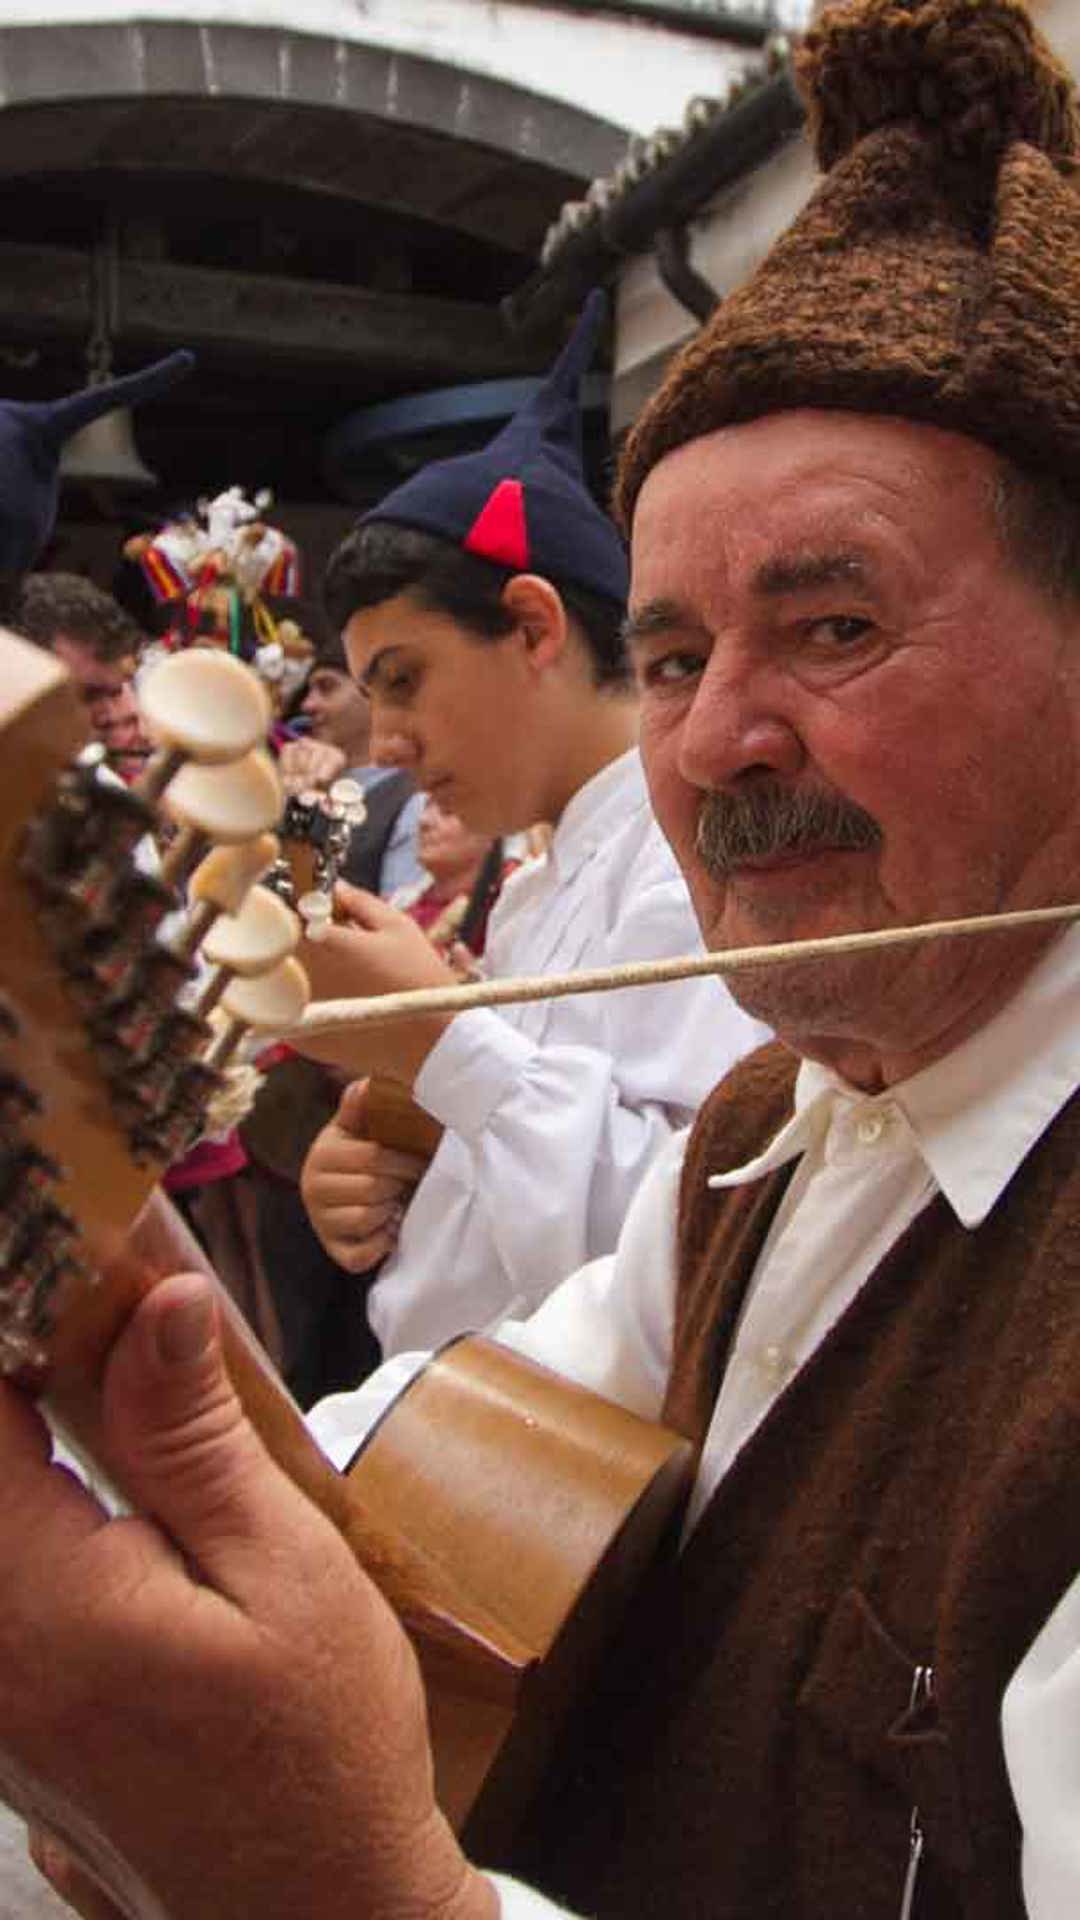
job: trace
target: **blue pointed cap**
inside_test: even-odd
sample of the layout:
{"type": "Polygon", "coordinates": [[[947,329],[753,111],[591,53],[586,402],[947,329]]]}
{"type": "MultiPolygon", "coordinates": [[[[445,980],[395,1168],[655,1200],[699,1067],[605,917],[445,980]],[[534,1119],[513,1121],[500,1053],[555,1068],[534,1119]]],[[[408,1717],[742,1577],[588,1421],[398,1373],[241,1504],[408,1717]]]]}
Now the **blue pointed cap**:
{"type": "Polygon", "coordinates": [[[586,588],[622,605],[629,589],[626,550],[614,523],[592,498],[584,474],[581,387],[606,310],[603,292],[591,293],[573,334],[547,377],[508,423],[479,451],[431,463],[390,493],[359,524],[391,522],[441,536],[496,564],[586,588]]]}
{"type": "Polygon", "coordinates": [[[133,374],[90,386],[54,402],[0,402],[0,572],[15,573],[32,568],[52,534],[58,502],[60,461],[64,445],[81,427],[115,409],[136,404],[168,389],[194,367],[194,355],[183,349],[133,374]]]}

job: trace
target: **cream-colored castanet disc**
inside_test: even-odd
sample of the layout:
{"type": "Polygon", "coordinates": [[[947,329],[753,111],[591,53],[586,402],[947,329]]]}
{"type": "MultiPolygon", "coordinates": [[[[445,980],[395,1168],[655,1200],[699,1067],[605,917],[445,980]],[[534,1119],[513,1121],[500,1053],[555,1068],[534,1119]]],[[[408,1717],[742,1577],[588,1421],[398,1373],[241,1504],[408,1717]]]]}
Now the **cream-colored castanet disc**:
{"type": "Polygon", "coordinates": [[[250,890],[273,864],[280,852],[280,843],[274,833],[257,834],[253,839],[233,845],[215,847],[201,862],[189,878],[188,891],[191,903],[212,905],[220,914],[237,915],[250,890]]]}
{"type": "Polygon", "coordinates": [[[325,940],[333,925],[333,902],[330,894],[320,889],[314,889],[303,894],[296,903],[296,910],[302,924],[304,937],[315,944],[325,940]]]}
{"type": "Polygon", "coordinates": [[[279,778],[268,752],[258,747],[243,758],[226,765],[185,764],[175,776],[163,797],[166,810],[186,829],[194,829],[214,841],[233,844],[246,841],[273,827],[281,815],[283,801],[279,778]]]}
{"type": "Polygon", "coordinates": [[[294,951],[300,939],[300,926],[295,914],[268,888],[256,886],[251,889],[238,913],[219,917],[201,945],[203,960],[236,975],[250,977],[266,973],[276,967],[294,951]]]}
{"type": "Polygon", "coordinates": [[[294,958],[288,958],[270,972],[251,979],[238,979],[230,985],[222,1001],[222,1009],[230,1020],[246,1027],[274,1032],[294,1024],[300,1017],[310,998],[310,989],[304,969],[294,958]]]}
{"type": "Polygon", "coordinates": [[[220,765],[241,758],[266,736],[272,717],[271,699],[260,677],[236,657],[196,646],[172,655],[151,669],[139,687],[138,702],[144,723],[157,746],[182,754],[184,758],[209,765],[220,765]]]}
{"type": "Polygon", "coordinates": [[[333,782],[329,788],[327,797],[333,809],[352,826],[360,825],[366,818],[367,812],[364,790],[359,782],[346,776],[333,782]]]}

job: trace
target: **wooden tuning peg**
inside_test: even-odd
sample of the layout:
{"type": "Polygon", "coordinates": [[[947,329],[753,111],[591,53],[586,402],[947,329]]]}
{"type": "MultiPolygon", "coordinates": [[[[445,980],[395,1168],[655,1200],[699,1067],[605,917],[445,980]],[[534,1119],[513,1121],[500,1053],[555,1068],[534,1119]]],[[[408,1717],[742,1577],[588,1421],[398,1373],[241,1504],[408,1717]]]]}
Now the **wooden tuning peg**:
{"type": "Polygon", "coordinates": [[[273,715],[269,693],[257,673],[230,654],[194,647],[170,656],[147,673],[137,692],[142,721],[158,750],[132,791],[148,805],[154,806],[186,762],[215,767],[241,759],[266,737],[273,715]]]}
{"type": "Polygon", "coordinates": [[[182,765],[169,784],[163,800],[166,811],[180,823],[181,830],[161,859],[161,879],[171,887],[184,880],[213,843],[237,845],[271,829],[279,818],[283,802],[280,781],[268,752],[258,747],[239,760],[223,765],[189,763],[182,765]]]}
{"type": "Polygon", "coordinates": [[[294,951],[300,939],[300,923],[285,903],[267,887],[253,886],[236,914],[220,915],[201,946],[202,958],[216,969],[195,1006],[197,1016],[205,1018],[236,978],[251,979],[269,974],[294,951]]]}
{"type": "Polygon", "coordinates": [[[234,979],[223,995],[219,1012],[225,1016],[227,1022],[206,1057],[206,1066],[217,1069],[225,1065],[246,1033],[251,1030],[265,1032],[268,1036],[290,1028],[299,1020],[310,999],[310,990],[306,974],[297,960],[289,957],[270,972],[252,979],[234,979]]]}
{"type": "Polygon", "coordinates": [[[188,959],[194,954],[216,920],[222,915],[237,915],[251,889],[273,865],[280,853],[280,843],[274,833],[264,832],[240,844],[215,846],[197,866],[188,881],[189,916],[182,932],[173,949],[188,959]]]}

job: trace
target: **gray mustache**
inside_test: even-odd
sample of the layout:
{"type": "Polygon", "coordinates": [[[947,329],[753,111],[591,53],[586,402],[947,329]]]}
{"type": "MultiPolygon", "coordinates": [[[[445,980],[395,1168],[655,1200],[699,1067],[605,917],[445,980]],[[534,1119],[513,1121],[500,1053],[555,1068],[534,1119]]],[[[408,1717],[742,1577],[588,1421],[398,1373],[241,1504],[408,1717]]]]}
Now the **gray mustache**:
{"type": "Polygon", "coordinates": [[[881,844],[881,829],[872,816],[840,795],[809,789],[792,788],[776,781],[763,781],[738,792],[715,791],[704,796],[696,829],[696,850],[711,877],[723,878],[741,865],[790,852],[809,853],[825,850],[862,850],[881,844]]]}

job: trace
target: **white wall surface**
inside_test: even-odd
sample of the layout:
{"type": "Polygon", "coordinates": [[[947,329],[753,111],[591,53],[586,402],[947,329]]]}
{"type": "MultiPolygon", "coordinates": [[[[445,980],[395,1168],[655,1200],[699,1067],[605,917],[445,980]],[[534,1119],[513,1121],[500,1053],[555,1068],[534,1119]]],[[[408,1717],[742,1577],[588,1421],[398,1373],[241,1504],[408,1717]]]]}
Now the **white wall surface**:
{"type": "MultiPolygon", "coordinates": [[[[801,137],[754,174],[717,199],[691,231],[692,262],[722,295],[741,285],[777,237],[791,223],[819,178],[807,139],[801,137]]],[[[612,402],[612,423],[617,432],[630,424],[658,377],[661,361],[696,330],[696,323],[662,285],[652,254],[629,261],[620,278],[617,309],[616,350],[612,402]]],[[[1027,0],[1038,25],[1061,58],[1080,76],[1080,0],[1027,0]]]]}
{"type": "MultiPolygon", "coordinates": [[[[512,0],[166,0],[52,0],[2,0],[2,26],[164,20],[201,24],[238,25],[311,33],[440,61],[519,86],[593,113],[629,130],[648,134],[661,125],[678,123],[692,95],[722,93],[750,56],[747,51],[643,21],[514,4],[512,0]]],[[[801,11],[804,0],[786,0],[793,17],[801,11]]]]}

